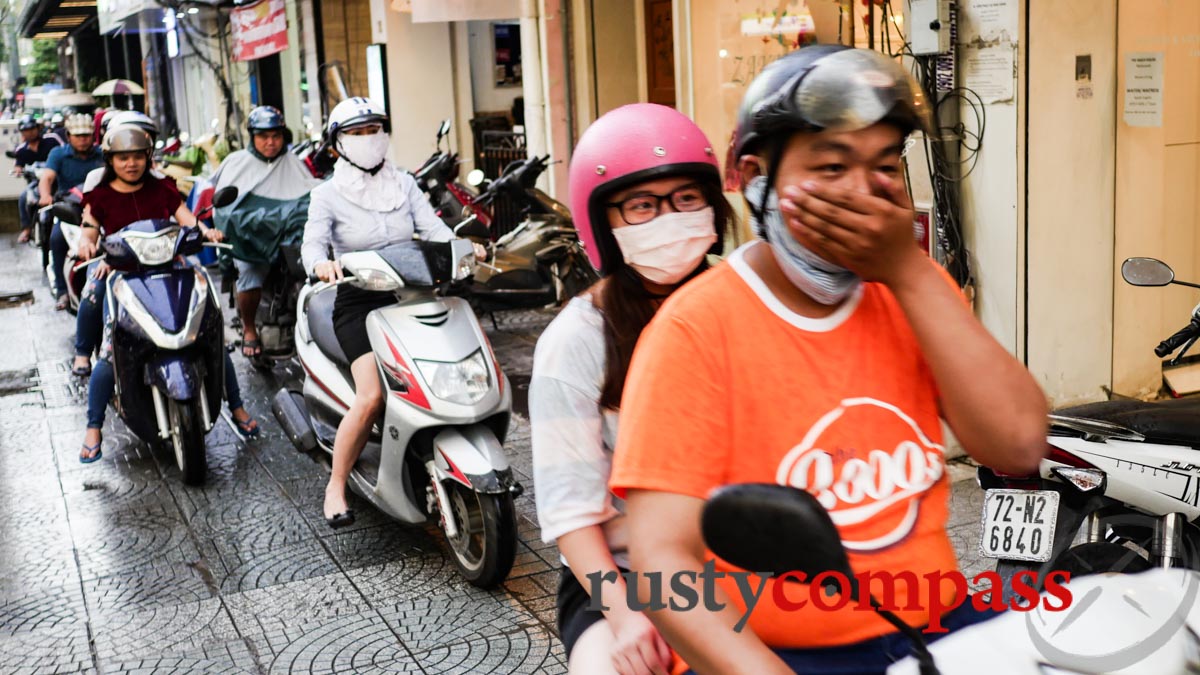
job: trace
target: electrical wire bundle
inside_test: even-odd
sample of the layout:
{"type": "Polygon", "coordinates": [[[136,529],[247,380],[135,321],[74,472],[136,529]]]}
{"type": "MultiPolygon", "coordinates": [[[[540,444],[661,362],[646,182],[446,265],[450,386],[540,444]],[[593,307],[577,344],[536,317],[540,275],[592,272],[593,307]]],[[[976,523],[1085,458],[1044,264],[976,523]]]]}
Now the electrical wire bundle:
{"type": "MultiPolygon", "coordinates": [[[[896,52],[891,50],[890,30],[882,31],[880,47],[893,57],[906,57],[911,60],[912,72],[927,100],[931,102],[931,133],[924,137],[926,164],[934,195],[932,233],[936,254],[941,263],[961,287],[973,286],[975,281],[962,227],[960,184],[976,167],[986,128],[986,112],[982,98],[968,87],[953,86],[953,55],[916,55],[896,25],[903,45],[896,52]],[[972,113],[974,125],[970,128],[959,119],[958,109],[962,103],[972,113]]],[[[951,49],[957,44],[956,3],[951,3],[951,49]]],[[[896,24],[890,3],[884,2],[882,25],[896,24]]]]}

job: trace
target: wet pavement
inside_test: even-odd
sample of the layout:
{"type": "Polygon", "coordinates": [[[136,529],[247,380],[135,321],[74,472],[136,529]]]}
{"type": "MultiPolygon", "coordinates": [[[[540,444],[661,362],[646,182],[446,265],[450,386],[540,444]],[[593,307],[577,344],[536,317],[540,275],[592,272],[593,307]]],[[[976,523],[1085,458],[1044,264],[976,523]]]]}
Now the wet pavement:
{"type": "MultiPolygon", "coordinates": [[[[518,411],[506,447],[526,494],[517,501],[520,543],[512,572],[501,588],[483,592],[461,580],[437,529],[398,524],[351,496],[358,518],[354,526],[333,532],[320,514],[326,468],[294,450],[270,413],[270,398],[279,387],[298,382],[299,369],[288,365],[264,374],[234,355],[246,405],[264,428],[261,439],[246,445],[221,421],[207,437],[209,472],[204,487],[184,487],[172,456],[147,449],[109,412],[101,461],[85,466],[77,460],[84,424],[86,382],[69,374],[75,318],[57,311],[39,274],[36,250],[0,240],[0,293],[33,288],[33,303],[0,304],[0,673],[282,673],[286,672],[565,673],[565,656],[554,630],[558,553],[541,542],[535,518],[527,417],[520,413],[537,336],[552,316],[546,312],[516,313],[483,323],[515,390],[518,411]]],[[[956,465],[950,530],[966,572],[985,568],[976,552],[981,497],[968,466],[956,465]]]]}

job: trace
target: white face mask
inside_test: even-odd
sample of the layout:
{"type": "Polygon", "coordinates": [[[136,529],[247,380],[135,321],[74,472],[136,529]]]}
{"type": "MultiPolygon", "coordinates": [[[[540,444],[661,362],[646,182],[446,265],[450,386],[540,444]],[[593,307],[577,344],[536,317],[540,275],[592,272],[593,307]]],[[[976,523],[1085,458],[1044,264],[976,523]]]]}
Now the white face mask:
{"type": "Polygon", "coordinates": [[[697,268],[707,252],[717,240],[714,228],[715,211],[711,206],[699,211],[666,213],[644,224],[621,227],[612,231],[626,263],[645,279],[654,283],[669,285],[676,284],[697,268]]]}
{"type": "Polygon", "coordinates": [[[338,140],[338,151],[361,170],[370,171],[382,164],[386,157],[389,148],[390,138],[389,134],[382,132],[368,135],[360,135],[340,134],[338,140]]]}

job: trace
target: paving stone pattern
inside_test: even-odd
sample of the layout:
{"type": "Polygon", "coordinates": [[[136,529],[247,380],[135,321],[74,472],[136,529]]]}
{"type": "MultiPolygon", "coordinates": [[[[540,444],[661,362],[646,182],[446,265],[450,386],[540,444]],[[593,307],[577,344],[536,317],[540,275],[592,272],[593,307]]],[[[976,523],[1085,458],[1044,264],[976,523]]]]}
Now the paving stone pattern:
{"type": "MultiPolygon", "coordinates": [[[[554,627],[558,556],[555,546],[542,544],[535,517],[525,396],[536,337],[552,317],[549,312],[525,312],[482,322],[514,386],[517,404],[507,448],[517,476],[528,489],[517,503],[520,543],[511,577],[498,589],[483,592],[462,581],[436,528],[401,525],[352,496],[359,522],[337,533],[327,528],[320,512],[326,469],[292,449],[270,413],[270,398],[279,387],[299,383],[300,369],[291,363],[264,374],[234,355],[246,405],[264,427],[263,439],[246,445],[221,422],[208,436],[209,475],[205,487],[184,487],[172,457],[154,452],[137,441],[110,410],[101,461],[83,466],[77,459],[84,423],[86,383],[69,374],[75,320],[57,311],[39,274],[37,252],[6,237],[0,244],[0,290],[34,288],[33,303],[0,307],[0,673],[564,673],[567,662],[554,627]]],[[[972,555],[977,542],[979,497],[971,484],[958,482],[954,491],[952,534],[968,571],[985,565],[972,555]]]]}

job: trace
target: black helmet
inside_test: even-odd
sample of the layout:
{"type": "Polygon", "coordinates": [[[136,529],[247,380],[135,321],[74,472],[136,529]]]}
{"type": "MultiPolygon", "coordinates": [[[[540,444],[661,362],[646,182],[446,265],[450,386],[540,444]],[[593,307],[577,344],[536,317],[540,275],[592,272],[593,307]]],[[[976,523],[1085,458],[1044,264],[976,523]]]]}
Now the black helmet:
{"type": "Polygon", "coordinates": [[[33,129],[42,129],[40,124],[31,114],[25,114],[20,120],[18,124],[18,130],[23,131],[33,129]]]}
{"type": "Polygon", "coordinates": [[[764,139],[801,131],[841,130],[850,131],[865,128],[882,121],[892,121],[906,133],[919,129],[928,130],[930,111],[923,92],[908,72],[895,60],[879,52],[836,45],[814,45],[786,55],[766,67],[749,86],[739,109],[736,146],[737,155],[758,152],[764,139]]]}
{"type": "Polygon", "coordinates": [[[280,110],[272,106],[260,106],[255,108],[250,112],[248,117],[247,128],[251,135],[258,132],[281,129],[286,128],[286,124],[283,116],[280,110]]]}

